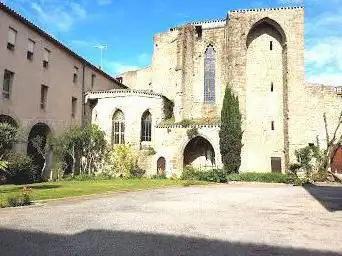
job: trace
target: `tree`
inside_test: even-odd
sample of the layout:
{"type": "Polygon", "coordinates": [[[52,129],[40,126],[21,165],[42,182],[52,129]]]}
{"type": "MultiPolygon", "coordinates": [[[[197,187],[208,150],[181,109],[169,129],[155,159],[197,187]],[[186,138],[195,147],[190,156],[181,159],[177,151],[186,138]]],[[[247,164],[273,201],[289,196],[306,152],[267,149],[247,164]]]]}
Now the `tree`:
{"type": "Polygon", "coordinates": [[[14,126],[8,123],[0,123],[0,157],[9,152],[12,148],[12,147],[16,140],[18,135],[18,129],[14,126]]]}
{"type": "Polygon", "coordinates": [[[100,168],[105,158],[107,151],[107,144],[104,133],[98,126],[89,124],[83,127],[73,127],[71,128],[63,134],[55,138],[53,144],[53,150],[57,155],[61,159],[68,155],[72,158],[73,162],[72,167],[72,173],[76,172],[75,171],[75,167],[76,161],[80,166],[80,173],[85,174],[89,174],[94,172],[100,168]]]}
{"type": "Polygon", "coordinates": [[[243,132],[241,126],[241,114],[239,108],[239,102],[238,97],[234,95],[231,88],[227,86],[225,91],[225,95],[223,103],[221,114],[221,126],[219,134],[220,140],[220,150],[222,158],[222,162],[224,166],[224,170],[228,173],[238,173],[241,163],[242,136],[243,132]]]}
{"type": "Polygon", "coordinates": [[[325,126],[326,138],[326,152],[325,157],[326,167],[326,171],[331,171],[331,161],[335,155],[337,150],[342,143],[342,133],[338,138],[337,135],[339,132],[340,127],[342,123],[342,110],[339,116],[338,122],[334,131],[333,136],[334,137],[330,138],[328,130],[328,124],[327,120],[326,113],[323,114],[323,118],[325,126]]]}

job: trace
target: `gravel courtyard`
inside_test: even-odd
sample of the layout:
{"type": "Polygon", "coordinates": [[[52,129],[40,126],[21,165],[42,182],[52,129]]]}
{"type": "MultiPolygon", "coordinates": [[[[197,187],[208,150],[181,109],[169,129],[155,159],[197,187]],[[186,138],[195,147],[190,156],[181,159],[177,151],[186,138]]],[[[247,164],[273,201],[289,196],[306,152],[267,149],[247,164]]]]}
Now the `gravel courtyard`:
{"type": "Polygon", "coordinates": [[[284,185],[244,184],[227,184],[201,187],[188,187],[161,189],[154,190],[53,201],[40,205],[29,207],[0,209],[0,255],[128,255],[342,255],[342,186],[326,186],[302,188],[284,185]]]}

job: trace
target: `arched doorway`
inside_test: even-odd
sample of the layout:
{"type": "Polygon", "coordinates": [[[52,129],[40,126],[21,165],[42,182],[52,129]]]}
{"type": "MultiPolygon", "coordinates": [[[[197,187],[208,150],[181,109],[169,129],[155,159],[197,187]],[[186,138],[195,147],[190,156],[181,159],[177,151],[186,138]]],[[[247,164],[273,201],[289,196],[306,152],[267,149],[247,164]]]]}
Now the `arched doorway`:
{"type": "Polygon", "coordinates": [[[184,150],[183,159],[183,166],[192,166],[196,168],[213,168],[215,165],[215,152],[213,147],[209,141],[201,136],[196,136],[196,137],[190,140],[186,146],[184,150]]]}
{"type": "Polygon", "coordinates": [[[27,153],[32,159],[34,163],[35,167],[35,180],[40,180],[41,178],[43,166],[44,168],[46,164],[46,149],[47,137],[51,131],[49,127],[49,126],[44,123],[36,123],[32,128],[29,134],[28,138],[27,153]]]}
{"type": "Polygon", "coordinates": [[[164,174],[165,176],[166,162],[166,161],[164,157],[160,157],[157,161],[157,175],[163,176],[164,174]]]}

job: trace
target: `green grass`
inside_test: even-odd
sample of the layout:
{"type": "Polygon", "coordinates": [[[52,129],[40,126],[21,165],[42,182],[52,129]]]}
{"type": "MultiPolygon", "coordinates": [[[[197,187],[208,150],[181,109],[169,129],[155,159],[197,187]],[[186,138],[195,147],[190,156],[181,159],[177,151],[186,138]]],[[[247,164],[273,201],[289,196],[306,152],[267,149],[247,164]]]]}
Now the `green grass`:
{"type": "MultiPolygon", "coordinates": [[[[133,191],[145,189],[159,188],[177,186],[189,186],[188,182],[183,180],[157,179],[113,179],[109,180],[100,180],[78,181],[65,181],[55,182],[24,185],[6,185],[0,186],[0,205],[7,203],[7,197],[16,196],[22,192],[23,187],[32,188],[31,199],[34,201],[78,196],[89,195],[111,192],[118,192],[133,191]]],[[[205,182],[192,182],[191,185],[203,185],[208,184],[205,182]]]]}

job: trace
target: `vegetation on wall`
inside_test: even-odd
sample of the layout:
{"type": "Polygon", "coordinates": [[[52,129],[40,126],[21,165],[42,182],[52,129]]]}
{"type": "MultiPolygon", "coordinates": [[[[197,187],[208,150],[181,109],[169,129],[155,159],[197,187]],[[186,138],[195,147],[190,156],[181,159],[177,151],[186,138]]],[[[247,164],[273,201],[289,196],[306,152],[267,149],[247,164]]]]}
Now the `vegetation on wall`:
{"type": "Polygon", "coordinates": [[[199,134],[198,129],[195,127],[191,128],[187,130],[187,135],[188,139],[191,139],[195,137],[199,134]]]}
{"type": "Polygon", "coordinates": [[[241,114],[239,108],[239,102],[238,97],[234,95],[232,89],[227,85],[225,93],[221,115],[221,126],[219,134],[220,142],[220,150],[222,158],[224,169],[227,173],[238,173],[241,163],[242,136],[243,132],[241,126],[241,114]]]}

